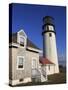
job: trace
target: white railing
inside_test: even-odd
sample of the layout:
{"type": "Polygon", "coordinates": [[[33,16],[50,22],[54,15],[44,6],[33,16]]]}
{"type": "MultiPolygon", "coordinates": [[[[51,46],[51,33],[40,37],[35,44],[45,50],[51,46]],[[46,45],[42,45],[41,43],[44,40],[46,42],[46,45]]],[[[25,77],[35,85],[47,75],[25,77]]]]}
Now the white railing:
{"type": "Polygon", "coordinates": [[[33,69],[32,70],[32,78],[41,78],[41,74],[37,68],[33,69]]]}
{"type": "Polygon", "coordinates": [[[45,72],[42,68],[42,73],[45,78],[46,76],[46,70],[45,72]]]}

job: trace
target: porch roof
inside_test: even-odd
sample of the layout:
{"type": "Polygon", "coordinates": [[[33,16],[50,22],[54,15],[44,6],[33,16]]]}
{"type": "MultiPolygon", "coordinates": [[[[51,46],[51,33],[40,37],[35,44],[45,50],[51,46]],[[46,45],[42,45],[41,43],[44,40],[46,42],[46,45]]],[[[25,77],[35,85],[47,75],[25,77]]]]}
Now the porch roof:
{"type": "Polygon", "coordinates": [[[48,64],[55,64],[49,60],[48,59],[44,57],[40,57],[39,61],[40,63],[45,65],[48,64]]]}

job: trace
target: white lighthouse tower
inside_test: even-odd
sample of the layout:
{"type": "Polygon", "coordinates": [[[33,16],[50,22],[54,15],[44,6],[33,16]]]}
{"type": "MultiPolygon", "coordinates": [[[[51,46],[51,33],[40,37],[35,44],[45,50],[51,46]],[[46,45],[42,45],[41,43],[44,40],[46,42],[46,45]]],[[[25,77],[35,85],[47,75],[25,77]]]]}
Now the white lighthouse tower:
{"type": "MultiPolygon", "coordinates": [[[[47,58],[49,60],[53,63],[54,63],[54,73],[59,73],[59,69],[58,60],[57,52],[56,41],[56,35],[54,22],[54,18],[53,18],[50,16],[45,16],[43,19],[43,29],[42,33],[43,37],[43,57],[47,58]]],[[[51,70],[50,71],[51,73],[51,70]]]]}

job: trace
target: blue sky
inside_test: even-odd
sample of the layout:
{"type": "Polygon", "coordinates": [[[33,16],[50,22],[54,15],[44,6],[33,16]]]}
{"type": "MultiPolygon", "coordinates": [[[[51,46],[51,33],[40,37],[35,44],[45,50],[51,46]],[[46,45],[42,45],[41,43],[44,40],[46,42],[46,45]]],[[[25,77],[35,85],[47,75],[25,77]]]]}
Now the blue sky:
{"type": "Polygon", "coordinates": [[[20,30],[21,29],[23,29],[26,33],[30,40],[34,42],[38,47],[42,49],[43,45],[42,41],[42,37],[41,32],[42,34],[42,28],[43,22],[42,20],[44,16],[52,16],[55,20],[56,36],[57,43],[58,55],[64,55],[65,57],[66,51],[66,7],[62,6],[53,6],[39,5],[35,5],[27,4],[29,5],[25,4],[13,4],[12,19],[12,32],[16,32],[20,30]]]}

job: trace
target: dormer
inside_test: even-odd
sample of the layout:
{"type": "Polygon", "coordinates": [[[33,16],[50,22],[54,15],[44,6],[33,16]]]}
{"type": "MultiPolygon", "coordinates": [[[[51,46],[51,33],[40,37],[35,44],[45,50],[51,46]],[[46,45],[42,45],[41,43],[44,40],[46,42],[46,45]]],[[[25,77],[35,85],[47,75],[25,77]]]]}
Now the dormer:
{"type": "Polygon", "coordinates": [[[26,47],[27,40],[27,36],[23,30],[19,30],[21,31],[17,32],[17,41],[21,46],[26,47]]]}
{"type": "MultiPolygon", "coordinates": [[[[41,51],[31,40],[27,37],[26,33],[22,30],[19,31],[15,33],[12,33],[10,36],[10,41],[9,39],[10,45],[8,46],[13,47],[19,48],[17,47],[21,48],[26,48],[24,49],[31,51],[38,53],[41,51]]],[[[23,49],[21,49],[21,50],[22,50],[23,49]]]]}

